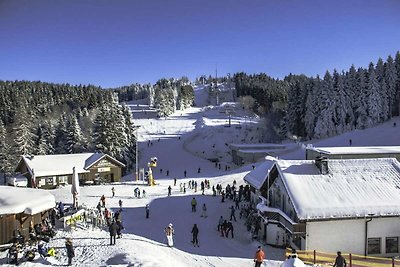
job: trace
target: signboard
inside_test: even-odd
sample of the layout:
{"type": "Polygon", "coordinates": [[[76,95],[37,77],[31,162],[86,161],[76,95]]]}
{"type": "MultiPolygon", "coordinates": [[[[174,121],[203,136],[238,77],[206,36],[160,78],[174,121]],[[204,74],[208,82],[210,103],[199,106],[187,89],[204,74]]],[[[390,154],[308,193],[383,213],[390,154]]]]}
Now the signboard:
{"type": "Polygon", "coordinates": [[[111,168],[109,167],[101,167],[103,168],[98,168],[97,171],[100,172],[110,172],[111,170],[111,168]]]}

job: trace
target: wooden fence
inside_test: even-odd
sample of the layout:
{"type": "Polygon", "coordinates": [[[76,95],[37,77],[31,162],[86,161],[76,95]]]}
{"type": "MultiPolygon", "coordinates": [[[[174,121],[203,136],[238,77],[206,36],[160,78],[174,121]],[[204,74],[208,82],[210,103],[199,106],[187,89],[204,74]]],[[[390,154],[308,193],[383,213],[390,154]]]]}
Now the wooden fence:
{"type": "MultiPolygon", "coordinates": [[[[342,256],[346,259],[347,265],[349,267],[400,267],[400,259],[394,258],[385,258],[366,256],[361,255],[344,253],[342,251],[342,256]]],[[[297,254],[299,259],[301,259],[304,263],[309,264],[324,266],[332,266],[335,261],[337,254],[321,252],[315,250],[309,251],[305,251],[297,250],[297,254]]],[[[288,247],[286,250],[286,258],[290,255],[292,250],[288,247]]]]}

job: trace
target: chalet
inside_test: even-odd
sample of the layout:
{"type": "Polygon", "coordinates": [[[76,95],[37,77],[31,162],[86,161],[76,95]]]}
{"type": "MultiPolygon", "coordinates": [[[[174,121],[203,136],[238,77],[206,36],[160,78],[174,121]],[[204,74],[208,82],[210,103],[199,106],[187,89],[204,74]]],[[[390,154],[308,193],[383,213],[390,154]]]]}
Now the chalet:
{"type": "Polygon", "coordinates": [[[0,186],[0,245],[10,243],[13,241],[14,233],[18,231],[27,239],[29,235],[29,227],[31,223],[34,225],[42,223],[49,215],[50,210],[55,207],[55,199],[53,195],[44,190],[28,188],[21,188],[5,186],[0,186]]]}
{"type": "Polygon", "coordinates": [[[334,253],[340,250],[355,254],[391,257],[400,255],[400,163],[394,158],[360,159],[332,159],[318,158],[314,160],[276,160],[271,167],[269,162],[264,168],[268,173],[260,171],[258,177],[255,172],[257,168],[244,178],[260,197],[257,209],[263,225],[261,234],[266,243],[273,245],[291,246],[303,250],[315,250],[334,253]],[[248,177],[252,172],[252,178],[248,177]]]}
{"type": "Polygon", "coordinates": [[[60,185],[71,184],[72,180],[73,167],[75,167],[79,178],[80,184],[94,184],[104,182],[117,182],[121,181],[122,169],[125,165],[109,155],[101,153],[80,153],[78,154],[41,155],[29,156],[22,156],[16,168],[16,172],[22,173],[24,175],[28,178],[28,187],[49,188],[54,188],[60,185]]]}
{"type": "Polygon", "coordinates": [[[323,157],[331,159],[346,159],[369,158],[395,158],[400,162],[400,146],[390,146],[352,147],[353,146],[345,147],[316,147],[310,146],[306,148],[306,159],[313,160],[318,157],[323,157]]]}

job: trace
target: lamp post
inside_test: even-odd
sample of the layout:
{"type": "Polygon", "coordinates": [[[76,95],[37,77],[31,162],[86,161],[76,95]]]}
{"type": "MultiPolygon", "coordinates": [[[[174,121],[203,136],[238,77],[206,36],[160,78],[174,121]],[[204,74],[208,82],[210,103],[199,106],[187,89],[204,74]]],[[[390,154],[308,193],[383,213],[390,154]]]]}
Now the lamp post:
{"type": "Polygon", "coordinates": [[[138,125],[136,126],[134,126],[134,130],[136,139],[135,156],[136,160],[135,158],[135,178],[137,182],[139,179],[139,172],[138,165],[139,167],[138,160],[139,162],[138,151],[138,129],[141,127],[138,125]]]}

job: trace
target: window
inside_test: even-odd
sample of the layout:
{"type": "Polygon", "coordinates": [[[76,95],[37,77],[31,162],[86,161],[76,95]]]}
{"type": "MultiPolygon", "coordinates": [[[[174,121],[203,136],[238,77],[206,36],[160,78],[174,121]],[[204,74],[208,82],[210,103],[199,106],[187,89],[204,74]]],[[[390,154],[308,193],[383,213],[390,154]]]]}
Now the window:
{"type": "Polygon", "coordinates": [[[59,184],[68,184],[68,176],[60,176],[58,177],[59,181],[59,184]]]}
{"type": "Polygon", "coordinates": [[[387,237],[386,240],[386,253],[398,253],[399,251],[399,237],[387,237]]]}
{"type": "Polygon", "coordinates": [[[53,182],[53,177],[46,177],[46,181],[45,179],[46,183],[47,184],[51,184],[52,186],[53,182]]]}
{"type": "Polygon", "coordinates": [[[368,254],[380,254],[381,252],[381,238],[368,238],[368,254]]]}

